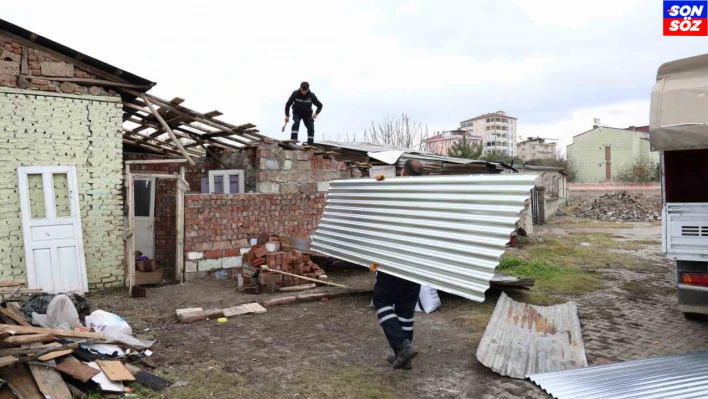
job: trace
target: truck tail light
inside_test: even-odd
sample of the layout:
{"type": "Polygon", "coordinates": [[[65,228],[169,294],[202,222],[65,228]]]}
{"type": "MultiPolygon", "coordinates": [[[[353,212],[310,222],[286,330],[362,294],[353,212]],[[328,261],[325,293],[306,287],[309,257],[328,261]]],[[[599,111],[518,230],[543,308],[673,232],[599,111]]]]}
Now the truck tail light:
{"type": "Polygon", "coordinates": [[[682,273],[681,278],[681,283],[684,284],[703,286],[708,287],[708,273],[682,273]]]}

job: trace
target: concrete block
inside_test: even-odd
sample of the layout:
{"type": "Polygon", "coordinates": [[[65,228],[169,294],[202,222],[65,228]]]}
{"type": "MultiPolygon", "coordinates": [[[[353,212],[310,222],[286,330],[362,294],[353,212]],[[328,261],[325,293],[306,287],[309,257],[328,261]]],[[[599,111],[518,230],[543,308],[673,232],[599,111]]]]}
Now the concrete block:
{"type": "Polygon", "coordinates": [[[241,267],[242,265],[242,257],[240,256],[236,256],[232,257],[225,257],[220,260],[222,260],[223,268],[232,268],[241,267]]]}
{"type": "Polygon", "coordinates": [[[280,193],[285,194],[291,194],[300,192],[298,184],[292,183],[285,183],[280,185],[280,193]]]}
{"type": "Polygon", "coordinates": [[[293,164],[292,160],[288,160],[286,159],[283,163],[283,170],[291,170],[293,166],[293,164]]]}
{"type": "Polygon", "coordinates": [[[20,74],[20,66],[19,62],[11,61],[0,61],[0,75],[5,75],[16,76],[20,74]]]}
{"type": "Polygon", "coordinates": [[[21,55],[19,54],[14,53],[5,49],[4,48],[0,54],[0,60],[7,61],[20,62],[21,60],[21,55]]]}
{"type": "Polygon", "coordinates": [[[204,253],[202,252],[188,252],[187,255],[187,259],[192,260],[200,260],[204,259],[204,253]]]}
{"type": "Polygon", "coordinates": [[[40,68],[43,76],[64,77],[74,77],[74,65],[62,62],[40,62],[40,68]]]}
{"type": "Polygon", "coordinates": [[[280,191],[280,186],[278,183],[266,182],[259,182],[261,183],[257,183],[257,192],[262,193],[279,193],[280,191]]]}
{"type": "Polygon", "coordinates": [[[231,317],[249,314],[257,314],[264,313],[267,311],[264,307],[257,303],[249,303],[251,304],[246,304],[234,307],[223,309],[224,317],[231,317]]]}
{"type": "Polygon", "coordinates": [[[223,265],[222,259],[206,259],[208,260],[203,260],[198,262],[198,270],[199,272],[208,271],[214,269],[219,269],[223,267],[222,265],[223,265]]]}
{"type": "Polygon", "coordinates": [[[327,192],[329,189],[329,182],[327,181],[320,181],[322,182],[317,182],[317,191],[323,192],[327,192]]]}
{"type": "Polygon", "coordinates": [[[197,272],[198,270],[198,262],[194,261],[185,261],[185,272],[197,272]]]}
{"type": "Polygon", "coordinates": [[[178,316],[182,314],[196,312],[203,311],[203,308],[199,307],[197,308],[190,308],[178,309],[177,308],[176,313],[178,316]]]}

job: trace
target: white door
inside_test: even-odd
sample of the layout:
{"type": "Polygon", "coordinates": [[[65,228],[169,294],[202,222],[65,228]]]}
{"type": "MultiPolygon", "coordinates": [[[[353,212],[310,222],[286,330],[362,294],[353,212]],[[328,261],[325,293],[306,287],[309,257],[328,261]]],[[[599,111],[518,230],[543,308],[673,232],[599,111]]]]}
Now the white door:
{"type": "Polygon", "coordinates": [[[42,167],[19,167],[18,172],[27,274],[27,281],[29,288],[39,288],[48,293],[79,291],[84,292],[88,291],[83,244],[79,199],[76,170],[75,166],[44,166],[42,167]]]}
{"type": "Polygon", "coordinates": [[[154,215],[155,199],[155,177],[143,177],[136,175],[134,179],[134,212],[135,220],[134,224],[135,234],[135,250],[141,252],[144,257],[154,258],[154,231],[155,219],[154,215]]]}

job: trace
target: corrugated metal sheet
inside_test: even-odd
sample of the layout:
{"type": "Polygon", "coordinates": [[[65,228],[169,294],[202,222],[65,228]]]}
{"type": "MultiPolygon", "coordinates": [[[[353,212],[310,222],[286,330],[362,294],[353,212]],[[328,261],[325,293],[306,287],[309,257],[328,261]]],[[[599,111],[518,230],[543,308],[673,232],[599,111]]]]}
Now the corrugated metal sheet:
{"type": "Polygon", "coordinates": [[[530,175],[469,175],[465,176],[434,176],[393,178],[380,182],[370,179],[341,180],[331,182],[325,211],[313,237],[312,250],[367,267],[372,263],[378,264],[378,270],[477,301],[483,301],[491,278],[527,199],[535,177],[530,175]]]}
{"type": "Polygon", "coordinates": [[[562,399],[616,399],[623,398],[668,399],[708,398],[708,351],[667,357],[647,359],[552,373],[530,375],[527,377],[555,398],[562,399]]]}
{"type": "Polygon", "coordinates": [[[586,358],[576,304],[572,302],[548,307],[536,306],[515,302],[506,295],[502,293],[480,343],[476,356],[481,363],[503,376],[522,379],[531,374],[572,369],[587,366],[586,358]]]}

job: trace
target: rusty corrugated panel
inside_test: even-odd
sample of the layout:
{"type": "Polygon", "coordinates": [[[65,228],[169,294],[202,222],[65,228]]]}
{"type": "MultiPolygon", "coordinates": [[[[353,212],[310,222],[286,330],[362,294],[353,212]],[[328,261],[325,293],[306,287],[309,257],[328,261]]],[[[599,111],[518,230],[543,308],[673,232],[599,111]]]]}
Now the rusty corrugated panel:
{"type": "Polygon", "coordinates": [[[392,178],[379,182],[374,179],[358,179],[331,181],[326,207],[313,238],[312,250],[367,267],[372,263],[377,264],[380,271],[457,295],[481,302],[507,243],[534,184],[535,175],[505,175],[428,176],[392,178]]]}
{"type": "Polygon", "coordinates": [[[681,355],[632,361],[608,365],[551,373],[529,375],[528,378],[555,398],[560,399],[609,399],[632,398],[671,399],[708,398],[708,352],[703,351],[681,355]]]}
{"type": "Polygon", "coordinates": [[[501,375],[521,379],[531,374],[565,370],[586,367],[587,363],[576,306],[573,302],[545,307],[525,304],[513,301],[506,294],[502,293],[480,343],[476,356],[480,362],[501,375]]]}

